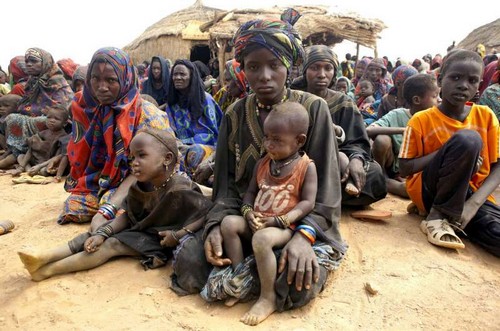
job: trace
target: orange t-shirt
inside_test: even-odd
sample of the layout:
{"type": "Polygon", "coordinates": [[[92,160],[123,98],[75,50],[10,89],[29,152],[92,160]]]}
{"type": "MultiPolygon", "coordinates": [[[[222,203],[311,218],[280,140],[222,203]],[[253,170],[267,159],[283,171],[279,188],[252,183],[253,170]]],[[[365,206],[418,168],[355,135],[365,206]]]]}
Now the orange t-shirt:
{"type": "Polygon", "coordinates": [[[301,190],[309,163],[313,161],[304,153],[299,159],[294,168],[287,176],[279,177],[275,177],[270,174],[270,164],[271,160],[268,154],[264,157],[257,170],[257,182],[259,190],[254,203],[254,210],[261,213],[266,217],[284,215],[294,208],[301,200],[301,190]]]}
{"type": "MultiPolygon", "coordinates": [[[[483,162],[478,172],[474,174],[469,184],[474,192],[479,188],[490,173],[491,168],[491,164],[498,162],[500,151],[500,140],[499,123],[497,118],[489,107],[473,104],[469,104],[471,108],[470,112],[463,122],[448,117],[442,113],[435,107],[416,113],[409,121],[405,130],[403,141],[400,151],[399,158],[404,159],[409,159],[418,158],[429,154],[441,148],[455,132],[465,129],[477,131],[480,135],[483,142],[483,146],[480,154],[483,159],[483,162]]],[[[408,177],[406,183],[406,187],[410,197],[420,210],[425,210],[422,198],[422,172],[418,172],[408,177]]],[[[496,203],[491,194],[488,198],[491,202],[496,203]]]]}

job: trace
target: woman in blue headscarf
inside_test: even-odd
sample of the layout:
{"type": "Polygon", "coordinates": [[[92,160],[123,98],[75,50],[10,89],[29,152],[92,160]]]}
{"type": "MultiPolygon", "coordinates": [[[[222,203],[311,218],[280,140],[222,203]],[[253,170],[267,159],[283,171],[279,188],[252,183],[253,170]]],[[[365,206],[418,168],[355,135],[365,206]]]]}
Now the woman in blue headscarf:
{"type": "Polygon", "coordinates": [[[183,144],[180,148],[183,157],[181,159],[181,170],[185,171],[191,178],[200,163],[209,157],[214,152],[218,136],[220,122],[222,117],[222,111],[211,95],[205,92],[203,83],[198,72],[197,68],[191,61],[185,60],[178,60],[173,64],[167,99],[167,103],[166,112],[176,136],[183,144]]]}

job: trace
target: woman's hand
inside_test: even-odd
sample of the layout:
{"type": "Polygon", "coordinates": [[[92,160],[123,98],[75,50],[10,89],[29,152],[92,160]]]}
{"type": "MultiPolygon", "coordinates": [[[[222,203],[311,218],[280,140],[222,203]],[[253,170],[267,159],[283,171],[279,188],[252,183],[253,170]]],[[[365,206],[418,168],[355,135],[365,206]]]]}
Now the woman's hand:
{"type": "Polygon", "coordinates": [[[309,290],[313,280],[315,283],[319,280],[320,268],[316,256],[309,241],[303,235],[296,233],[283,249],[279,260],[278,271],[280,273],[284,271],[287,264],[288,264],[288,268],[287,281],[290,286],[295,280],[295,286],[298,291],[301,291],[303,287],[309,290]]]}
{"type": "Polygon", "coordinates": [[[213,265],[218,267],[229,265],[231,264],[231,260],[227,258],[223,258],[223,250],[222,246],[223,240],[220,228],[220,226],[214,226],[208,234],[204,244],[205,255],[208,262],[213,265]]]}
{"type": "Polygon", "coordinates": [[[84,246],[85,251],[88,253],[92,253],[98,250],[100,246],[105,240],[105,238],[103,236],[99,235],[93,235],[85,241],[84,246]]]}
{"type": "Polygon", "coordinates": [[[359,191],[362,191],[366,183],[366,173],[363,166],[363,162],[361,159],[357,158],[352,158],[349,163],[348,167],[348,171],[349,175],[353,180],[354,184],[359,191]]]}
{"type": "Polygon", "coordinates": [[[158,233],[163,238],[160,243],[162,246],[169,247],[174,247],[178,245],[178,243],[177,239],[175,239],[172,233],[174,231],[168,230],[170,231],[162,231],[158,233]]]}
{"type": "Polygon", "coordinates": [[[210,161],[202,161],[198,166],[193,176],[194,181],[200,184],[205,184],[209,181],[208,180],[213,173],[213,166],[212,166],[210,161]]]}

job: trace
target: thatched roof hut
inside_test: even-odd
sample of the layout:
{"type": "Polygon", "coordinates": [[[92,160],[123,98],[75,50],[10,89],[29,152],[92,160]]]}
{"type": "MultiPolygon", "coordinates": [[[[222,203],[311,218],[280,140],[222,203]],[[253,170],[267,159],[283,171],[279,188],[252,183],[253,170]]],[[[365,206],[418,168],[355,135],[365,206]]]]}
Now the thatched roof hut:
{"type": "MultiPolygon", "coordinates": [[[[369,48],[373,48],[376,52],[377,44],[377,40],[381,31],[386,27],[382,21],[377,19],[366,19],[356,15],[345,15],[330,13],[327,6],[293,6],[302,16],[294,26],[300,33],[305,46],[309,45],[320,44],[331,46],[341,42],[345,39],[369,48]]],[[[276,6],[268,9],[247,9],[227,11],[219,14],[212,20],[200,26],[200,31],[210,33],[210,46],[213,53],[217,52],[221,71],[226,60],[232,57],[228,43],[233,37],[235,33],[242,24],[250,20],[262,18],[279,18],[286,8],[276,6]]]]}
{"type": "MultiPolygon", "coordinates": [[[[142,34],[124,48],[136,63],[146,60],[150,60],[153,55],[160,55],[173,60],[180,58],[187,58],[193,60],[200,60],[207,63],[210,57],[218,57],[220,72],[223,72],[225,62],[232,57],[232,51],[228,45],[241,24],[252,19],[263,18],[279,18],[286,8],[277,6],[265,9],[248,9],[225,11],[203,6],[202,1],[198,0],[194,5],[183,10],[173,13],[151,26],[142,34]]],[[[345,39],[366,47],[375,49],[375,53],[380,32],[386,27],[383,22],[377,19],[366,19],[356,15],[343,15],[331,13],[326,6],[293,6],[302,16],[295,25],[302,37],[304,45],[323,44],[330,46],[341,42],[345,39]]]]}
{"type": "Polygon", "coordinates": [[[123,48],[131,57],[135,63],[139,63],[145,60],[150,60],[152,56],[160,55],[173,60],[180,58],[190,58],[191,54],[196,54],[197,59],[207,62],[210,57],[209,42],[209,34],[206,32],[201,32],[199,26],[205,22],[213,20],[215,16],[223,11],[219,9],[204,6],[201,0],[197,0],[194,5],[174,13],[166,17],[149,27],[138,37],[123,48]]]}
{"type": "MultiPolygon", "coordinates": [[[[293,6],[302,16],[294,26],[302,36],[304,45],[323,44],[331,46],[344,40],[345,39],[362,45],[366,47],[375,49],[380,32],[386,27],[382,21],[377,19],[366,19],[356,15],[343,15],[331,13],[326,6],[293,6]]],[[[253,19],[266,18],[280,18],[280,16],[286,8],[276,6],[268,9],[245,9],[228,11],[217,15],[215,19],[200,26],[200,30],[204,32],[209,32],[212,39],[230,39],[243,23],[253,19]]]]}
{"type": "Polygon", "coordinates": [[[500,50],[500,18],[490,23],[484,25],[474,30],[463,40],[456,47],[466,49],[475,50],[478,44],[483,44],[486,49],[486,53],[489,54],[492,49],[500,50]]]}

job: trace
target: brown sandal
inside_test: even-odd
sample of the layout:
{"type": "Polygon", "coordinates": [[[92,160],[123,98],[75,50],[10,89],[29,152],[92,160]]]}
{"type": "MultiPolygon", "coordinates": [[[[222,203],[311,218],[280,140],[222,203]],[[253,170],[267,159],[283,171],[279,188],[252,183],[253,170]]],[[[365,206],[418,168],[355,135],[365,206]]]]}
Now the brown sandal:
{"type": "Polygon", "coordinates": [[[365,221],[384,221],[389,220],[392,216],[392,212],[388,211],[378,210],[361,210],[351,213],[351,217],[365,221]]]}

